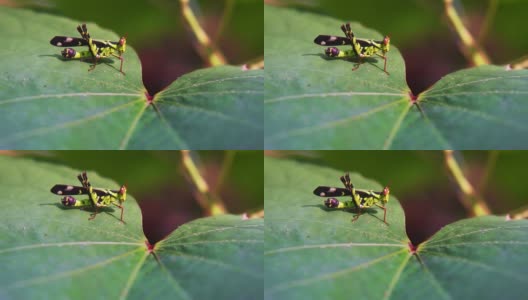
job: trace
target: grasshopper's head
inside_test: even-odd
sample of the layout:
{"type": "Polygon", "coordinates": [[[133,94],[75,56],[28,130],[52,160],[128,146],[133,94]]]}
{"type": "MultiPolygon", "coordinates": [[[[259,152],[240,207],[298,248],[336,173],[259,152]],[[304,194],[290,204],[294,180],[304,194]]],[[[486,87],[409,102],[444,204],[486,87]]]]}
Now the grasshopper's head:
{"type": "Polygon", "coordinates": [[[388,202],[389,200],[390,190],[388,186],[386,186],[380,194],[380,199],[384,204],[388,202]]]}
{"type": "Polygon", "coordinates": [[[390,38],[389,36],[385,36],[381,44],[381,48],[384,53],[389,51],[390,49],[390,38]]]}
{"type": "Polygon", "coordinates": [[[126,50],[126,34],[125,36],[121,37],[117,45],[117,49],[120,53],[124,53],[126,50]]]}
{"type": "Polygon", "coordinates": [[[126,195],[127,189],[125,185],[122,185],[120,189],[119,190],[118,195],[118,199],[120,203],[123,203],[126,199],[126,195]]]}

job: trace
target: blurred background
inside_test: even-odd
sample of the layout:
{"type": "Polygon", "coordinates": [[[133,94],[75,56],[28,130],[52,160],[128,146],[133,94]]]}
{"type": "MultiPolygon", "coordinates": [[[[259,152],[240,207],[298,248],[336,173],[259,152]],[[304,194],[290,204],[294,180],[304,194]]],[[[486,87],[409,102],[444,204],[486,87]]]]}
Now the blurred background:
{"type": "MultiPolygon", "coordinates": [[[[362,176],[377,181],[381,186],[389,185],[392,195],[398,198],[405,212],[407,234],[415,245],[425,240],[445,225],[474,215],[463,204],[465,196],[447,164],[445,152],[441,151],[267,151],[266,155],[278,157],[287,157],[333,168],[344,172],[359,172],[362,176]]],[[[528,151],[455,151],[451,157],[455,159],[464,176],[472,185],[478,198],[488,206],[492,214],[501,215],[512,213],[512,217],[528,210],[528,185],[524,182],[528,160],[528,151]]],[[[336,186],[340,186],[340,181],[336,177],[336,186]]]]}
{"type": "MultiPolygon", "coordinates": [[[[375,1],[353,0],[265,0],[265,3],[298,8],[320,14],[332,16],[343,21],[357,21],[368,27],[391,37],[391,44],[399,48],[405,60],[408,84],[415,96],[429,87],[446,74],[471,66],[462,54],[458,36],[452,29],[446,17],[443,0],[379,0],[375,1]]],[[[504,65],[519,59],[528,54],[528,26],[523,26],[528,8],[528,0],[453,0],[454,5],[466,26],[475,38],[479,40],[493,64],[504,65]]],[[[336,24],[337,32],[340,24],[336,24]]]]}
{"type": "MultiPolygon", "coordinates": [[[[21,156],[68,166],[79,171],[97,172],[101,176],[114,180],[118,184],[114,187],[101,187],[105,188],[116,189],[122,184],[126,184],[129,195],[136,199],[142,211],[144,232],[151,244],[157,242],[182,224],[198,218],[212,214],[203,204],[204,196],[198,189],[195,180],[191,177],[188,166],[183,164],[184,159],[190,159],[209,187],[210,192],[216,197],[217,202],[224,206],[226,213],[237,214],[246,214],[250,217],[263,217],[263,151],[193,151],[189,152],[177,151],[39,151],[35,152],[21,151],[0,151],[0,155],[21,156]]],[[[76,173],[72,173],[72,181],[56,183],[78,185],[76,173]]],[[[93,182],[94,187],[98,187],[97,182],[93,182]]]]}
{"type": "Polygon", "coordinates": [[[128,46],[136,50],[142,63],[143,81],[151,96],[156,93],[184,74],[210,65],[200,54],[200,47],[182,15],[182,2],[188,3],[198,21],[212,40],[213,44],[222,52],[228,64],[239,65],[261,61],[263,57],[263,5],[261,0],[173,0],[91,0],[87,1],[57,0],[0,0],[0,5],[26,8],[63,16],[83,22],[93,22],[122,36],[126,34],[128,46]]]}

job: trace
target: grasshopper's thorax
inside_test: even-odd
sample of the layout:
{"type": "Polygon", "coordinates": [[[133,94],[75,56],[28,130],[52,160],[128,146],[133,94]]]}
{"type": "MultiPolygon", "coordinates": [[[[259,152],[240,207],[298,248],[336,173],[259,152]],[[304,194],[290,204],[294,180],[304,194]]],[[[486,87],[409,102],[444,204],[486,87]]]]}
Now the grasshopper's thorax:
{"type": "Polygon", "coordinates": [[[390,191],[389,187],[388,186],[384,188],[380,195],[382,196],[380,198],[381,200],[384,204],[388,202],[389,201],[390,191]]]}
{"type": "Polygon", "coordinates": [[[117,49],[120,53],[124,53],[126,50],[126,37],[121,37],[117,45],[117,49]]]}
{"type": "Polygon", "coordinates": [[[381,47],[382,51],[385,53],[389,51],[390,49],[390,38],[389,36],[385,36],[382,42],[381,47]]]}
{"type": "Polygon", "coordinates": [[[118,195],[118,199],[120,203],[124,202],[126,199],[126,195],[127,189],[125,185],[122,185],[119,191],[118,195]]]}

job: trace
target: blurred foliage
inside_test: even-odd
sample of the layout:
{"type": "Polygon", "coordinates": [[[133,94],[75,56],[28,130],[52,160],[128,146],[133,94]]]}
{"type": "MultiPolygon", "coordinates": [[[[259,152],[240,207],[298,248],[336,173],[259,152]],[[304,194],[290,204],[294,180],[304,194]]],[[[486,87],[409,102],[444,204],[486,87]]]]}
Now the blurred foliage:
{"type": "MultiPolygon", "coordinates": [[[[158,92],[178,77],[193,70],[206,67],[206,63],[200,58],[195,49],[193,34],[187,30],[181,15],[180,1],[158,0],[140,0],[136,1],[118,0],[107,1],[103,0],[81,1],[59,0],[36,1],[18,0],[10,4],[48,12],[87,22],[93,22],[106,29],[110,29],[121,35],[127,35],[127,44],[133,47],[141,57],[145,85],[151,94],[158,92]]],[[[218,46],[227,58],[228,63],[238,65],[263,57],[263,6],[261,0],[227,0],[223,1],[211,0],[191,0],[191,6],[202,26],[213,40],[218,35],[218,46]]]]}
{"type": "MultiPolygon", "coordinates": [[[[407,80],[415,95],[427,88],[447,73],[464,68],[468,66],[458,47],[458,36],[450,29],[444,13],[444,2],[440,0],[405,0],[397,1],[385,0],[371,1],[351,0],[347,1],[335,0],[267,0],[266,2],[272,4],[279,3],[338,18],[344,21],[352,20],[357,21],[370,28],[391,36],[391,41],[402,53],[406,60],[407,80]]],[[[483,40],[485,50],[491,58],[494,64],[505,64],[527,54],[528,44],[528,27],[522,26],[528,7],[528,1],[518,0],[501,1],[493,0],[460,0],[454,2],[466,25],[476,38],[484,26],[488,26],[487,33],[483,40]],[[485,21],[489,8],[490,22],[485,21]],[[497,2],[494,10],[492,2],[497,2]]],[[[336,24],[336,31],[332,33],[314,33],[314,37],[318,34],[340,34],[339,24],[336,24]]]]}
{"type": "MultiPolygon", "coordinates": [[[[445,164],[443,152],[439,151],[272,151],[267,153],[274,156],[286,156],[347,172],[357,172],[368,179],[372,179],[391,188],[391,193],[397,196],[405,211],[408,234],[413,242],[419,243],[447,224],[469,216],[459,201],[460,193],[459,188],[450,176],[445,164]]],[[[528,151],[458,151],[455,155],[466,176],[491,208],[493,214],[505,214],[511,211],[528,205],[528,186],[523,183],[528,157],[528,151]]],[[[342,186],[338,178],[334,178],[337,187],[342,186]]]]}
{"type": "MultiPolygon", "coordinates": [[[[176,227],[193,219],[205,216],[195,197],[196,188],[187,178],[181,164],[181,153],[177,151],[51,151],[49,152],[14,152],[42,160],[63,164],[79,170],[95,171],[101,176],[113,179],[119,183],[126,184],[129,192],[138,202],[142,210],[145,232],[151,242],[162,238],[176,227]]],[[[211,189],[215,187],[221,172],[225,174],[217,190],[220,197],[225,204],[229,213],[238,214],[262,210],[264,206],[263,199],[263,158],[262,151],[198,151],[192,153],[194,160],[211,189]]],[[[64,184],[77,184],[76,174],[72,174],[71,182],[64,182],[64,184]]]]}

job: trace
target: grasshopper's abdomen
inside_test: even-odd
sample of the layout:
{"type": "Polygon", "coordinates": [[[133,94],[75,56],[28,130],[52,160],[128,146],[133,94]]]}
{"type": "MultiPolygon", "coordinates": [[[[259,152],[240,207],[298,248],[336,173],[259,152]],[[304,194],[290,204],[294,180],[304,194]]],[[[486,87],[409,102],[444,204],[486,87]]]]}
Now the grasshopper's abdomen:
{"type": "Polygon", "coordinates": [[[324,201],[325,206],[329,208],[336,208],[340,209],[345,208],[355,207],[353,202],[351,201],[339,201],[338,199],[334,198],[329,198],[324,201]]]}
{"type": "Polygon", "coordinates": [[[329,57],[350,57],[355,56],[355,54],[353,50],[340,50],[339,48],[335,47],[329,47],[325,50],[325,54],[329,57]]]}
{"type": "Polygon", "coordinates": [[[75,49],[71,48],[65,48],[61,53],[64,58],[71,59],[79,59],[89,57],[91,57],[91,55],[90,51],[76,51],[75,49]]]}
{"type": "Polygon", "coordinates": [[[74,207],[89,206],[91,205],[91,203],[89,199],[78,200],[75,198],[71,196],[66,196],[62,198],[61,201],[64,206],[74,207]]]}

